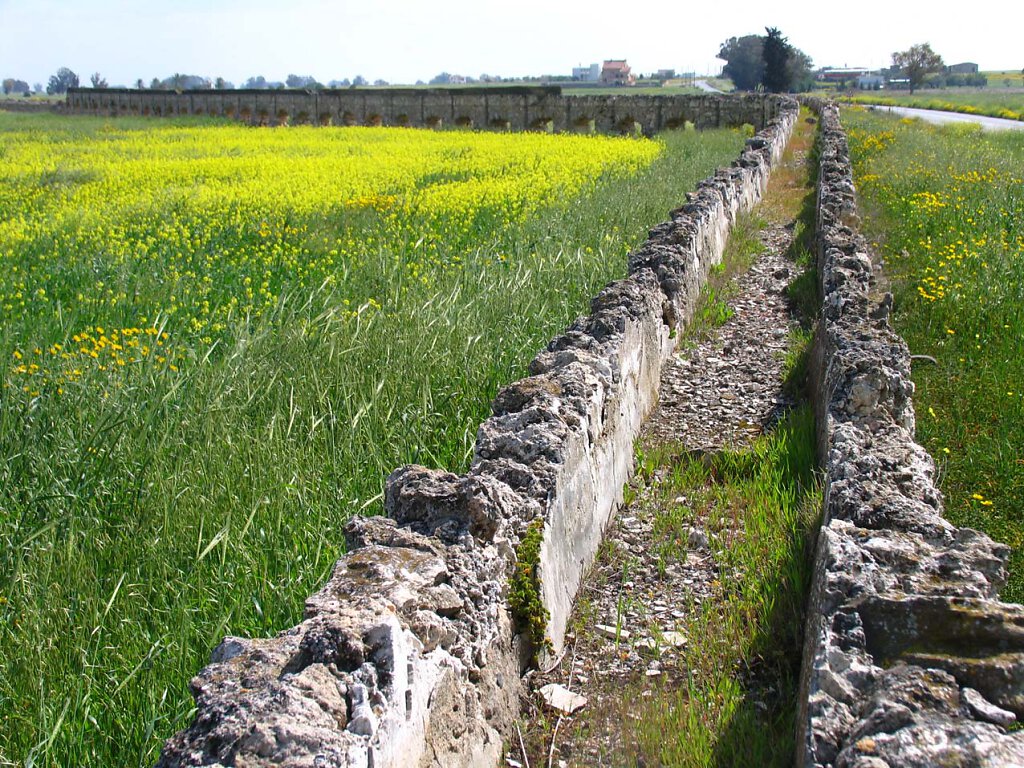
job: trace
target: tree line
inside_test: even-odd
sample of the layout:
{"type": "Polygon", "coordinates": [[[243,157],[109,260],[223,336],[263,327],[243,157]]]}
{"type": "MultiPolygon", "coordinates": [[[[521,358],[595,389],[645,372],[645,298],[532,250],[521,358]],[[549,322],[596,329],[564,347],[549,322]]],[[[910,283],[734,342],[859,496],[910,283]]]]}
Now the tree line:
{"type": "Polygon", "coordinates": [[[730,78],[738,90],[778,92],[808,91],[813,84],[812,60],[807,54],[791,45],[778,28],[768,27],[765,35],[749,35],[731,38],[722,43],[717,57],[726,61],[723,71],[723,76],[730,78]]]}
{"type": "MultiPolygon", "coordinates": [[[[372,83],[360,75],[352,79],[332,80],[325,84],[318,81],[312,76],[289,74],[284,81],[273,81],[259,75],[248,78],[240,87],[250,89],[303,89],[312,90],[330,88],[367,86],[372,83]]],[[[235,89],[236,85],[222,77],[210,78],[198,75],[176,73],[165,78],[154,77],[148,84],[140,77],[132,86],[137,89],[164,90],[190,90],[205,89],[228,90],[235,89]]],[[[79,75],[69,68],[61,67],[49,80],[45,90],[47,94],[58,95],[66,93],[69,88],[79,87],[81,83],[79,75]]],[[[37,94],[43,91],[43,84],[36,84],[33,90],[25,81],[15,78],[7,78],[2,81],[3,94],[23,93],[28,96],[34,90],[37,94]]],[[[97,72],[88,77],[90,85],[95,88],[109,88],[108,79],[97,72]]],[[[379,79],[373,82],[374,86],[387,86],[389,82],[379,79]]]]}

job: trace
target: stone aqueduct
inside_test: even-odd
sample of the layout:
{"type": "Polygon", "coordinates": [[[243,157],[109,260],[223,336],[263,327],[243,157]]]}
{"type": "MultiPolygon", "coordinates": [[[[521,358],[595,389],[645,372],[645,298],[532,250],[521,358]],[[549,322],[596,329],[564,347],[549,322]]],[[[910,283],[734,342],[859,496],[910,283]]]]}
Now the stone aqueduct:
{"type": "MultiPolygon", "coordinates": [[[[303,123],[649,134],[690,123],[698,128],[750,124],[760,129],[734,163],[705,180],[629,257],[629,276],[606,287],[583,316],[534,359],[528,377],[503,389],[479,432],[473,463],[465,476],[413,466],[397,469],[387,481],[384,516],[351,520],[346,531],[348,550],[326,585],[307,600],[304,621],[272,638],[226,638],[191,683],[197,711],[191,726],[167,740],[158,766],[485,766],[497,765],[518,710],[519,675],[529,642],[511,624],[504,591],[517,548],[533,522],[544,525],[536,574],[551,640],[558,651],[573,597],[630,473],[633,440],[656,399],[660,367],[675,348],[676,329],[685,326],[709,269],[719,261],[735,217],[758,202],[799,115],[794,101],[771,96],[563,97],[555,88],[177,92],[71,89],[65,111],[106,115],[218,115],[261,125],[303,123]]],[[[1024,714],[1024,607],[998,602],[1009,548],[944,521],[933,461],[915,441],[909,350],[890,326],[866,240],[857,232],[857,208],[848,148],[834,105],[811,103],[821,122],[815,249],[823,301],[815,345],[813,373],[825,498],[806,627],[795,764],[809,768],[931,766],[954,756],[958,765],[1024,765],[1024,732],[1007,727],[1024,714]]]]}
{"type": "Polygon", "coordinates": [[[759,130],[778,115],[778,98],[759,95],[738,96],[704,95],[662,96],[563,96],[559,87],[457,88],[456,89],[336,89],[313,91],[277,90],[198,90],[181,92],[148,90],[71,88],[65,105],[70,112],[106,115],[214,115],[258,125],[306,124],[482,129],[489,130],[619,133],[641,133],[648,135],[690,123],[698,129],[749,124],[759,130]]]}

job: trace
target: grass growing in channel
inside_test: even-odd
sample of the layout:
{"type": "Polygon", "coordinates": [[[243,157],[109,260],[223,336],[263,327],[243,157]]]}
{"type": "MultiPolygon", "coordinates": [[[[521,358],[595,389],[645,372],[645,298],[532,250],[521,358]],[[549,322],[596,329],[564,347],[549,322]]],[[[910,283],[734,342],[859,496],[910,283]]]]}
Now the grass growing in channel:
{"type": "Polygon", "coordinates": [[[790,413],[775,430],[748,449],[696,456],[666,444],[644,456],[649,468],[667,467],[657,488],[654,548],[667,562],[687,556],[690,525],[706,529],[720,573],[712,597],[693,609],[683,629],[689,640],[675,668],[664,670],[672,684],[663,690],[656,686],[648,698],[639,689],[622,694],[629,707],[618,720],[624,732],[611,764],[693,766],[724,765],[786,766],[791,764],[804,603],[810,577],[809,548],[820,510],[820,489],[815,475],[814,420],[811,408],[806,406],[790,413]]]}
{"type": "Polygon", "coordinates": [[[1024,175],[1024,136],[1015,131],[988,132],[967,128],[937,128],[916,121],[898,120],[857,110],[844,112],[861,204],[872,215],[865,218],[866,233],[875,240],[895,292],[894,323],[913,353],[932,356],[938,364],[915,363],[917,437],[937,461],[947,516],[953,523],[978,528],[1012,547],[1009,582],[1002,595],[1005,600],[1024,602],[1024,361],[1020,341],[1024,334],[1024,175]]]}
{"type": "Polygon", "coordinates": [[[0,405],[0,764],[103,765],[151,764],[164,737],[186,724],[192,703],[186,685],[224,633],[268,635],[297,621],[304,597],[321,584],[340,551],[341,529],[350,515],[377,508],[384,475],[405,461],[463,469],[496,388],[522,374],[530,357],[584,308],[602,284],[624,273],[625,255],[699,179],[736,156],[744,138],[735,131],[665,135],[658,143],[585,138],[330,129],[253,130],[194,121],[158,122],[0,115],[4,161],[0,200],[13,215],[0,224],[4,264],[0,353],[5,362],[0,405]]]}
{"type": "MultiPolygon", "coordinates": [[[[635,479],[623,491],[632,516],[653,517],[653,536],[642,545],[661,579],[684,563],[700,564],[705,554],[693,552],[693,529],[707,534],[717,579],[674,613],[673,629],[689,639],[681,655],[669,663],[664,655],[656,677],[638,673],[620,692],[617,683],[610,712],[603,706],[578,716],[577,735],[568,751],[580,766],[597,753],[602,765],[670,765],[674,766],[791,765],[804,607],[810,576],[810,549],[820,512],[821,496],[815,469],[814,415],[806,405],[792,411],[750,447],[711,455],[670,443],[646,445],[637,450],[635,479]]],[[[721,295],[735,291],[728,278],[747,269],[765,249],[760,232],[775,240],[784,228],[793,234],[786,252],[798,268],[813,270],[810,248],[814,229],[814,126],[802,119],[780,164],[773,171],[767,195],[753,214],[739,217],[719,267],[713,271],[697,312],[681,343],[710,334],[721,295]]],[[[783,362],[784,388],[795,402],[805,402],[807,349],[818,304],[814,278],[796,277],[790,285],[789,296],[802,323],[783,362]]],[[[636,544],[621,553],[614,539],[603,543],[598,559],[621,565],[621,584],[615,624],[653,621],[648,628],[656,644],[666,639],[663,613],[652,620],[642,600],[629,588],[636,544]]],[[[575,611],[574,628],[581,634],[599,620],[585,589],[575,611]]],[[[599,579],[594,592],[614,587],[599,579]]]]}

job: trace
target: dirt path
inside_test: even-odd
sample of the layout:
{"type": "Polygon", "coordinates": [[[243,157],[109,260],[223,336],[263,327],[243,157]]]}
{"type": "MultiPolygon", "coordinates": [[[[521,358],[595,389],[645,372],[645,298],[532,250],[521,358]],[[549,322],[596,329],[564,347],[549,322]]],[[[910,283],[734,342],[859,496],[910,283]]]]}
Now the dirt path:
{"type": "MultiPolygon", "coordinates": [[[[553,669],[533,673],[529,682],[534,693],[523,704],[529,766],[649,765],[629,749],[632,719],[638,719],[636,698],[663,697],[688,685],[686,656],[695,614],[718,598],[723,580],[744,578],[713,554],[721,537],[731,536],[719,520],[705,520],[691,508],[682,549],[667,557],[663,541],[667,468],[645,458],[666,453],[706,457],[724,448],[742,448],[770,429],[795,402],[783,387],[785,358],[800,328],[785,292],[801,270],[788,256],[804,186],[788,179],[806,176],[806,140],[800,149],[791,149],[756,214],[764,225],[756,235],[764,249],[749,268],[720,288],[719,318],[732,314],[723,324],[684,339],[662,376],[659,406],[646,425],[641,442],[635,497],[610,524],[597,560],[580,591],[563,657],[553,669]],[[544,705],[538,690],[549,683],[558,683],[587,698],[587,705],[574,715],[564,715],[544,705]]],[[[773,681],[764,679],[749,687],[751,701],[773,696],[773,681]]],[[[527,763],[517,748],[509,765],[527,763]]],[[[688,498],[676,497],[669,502],[686,509],[688,498]]]]}

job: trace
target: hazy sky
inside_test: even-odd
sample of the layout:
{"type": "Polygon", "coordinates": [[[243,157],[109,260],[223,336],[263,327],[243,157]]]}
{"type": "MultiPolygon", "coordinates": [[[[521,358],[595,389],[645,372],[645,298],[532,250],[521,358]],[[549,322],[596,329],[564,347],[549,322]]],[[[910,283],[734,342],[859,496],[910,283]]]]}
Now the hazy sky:
{"type": "Polygon", "coordinates": [[[861,0],[856,3],[777,3],[730,0],[628,2],[527,0],[497,4],[479,0],[337,0],[177,0],[162,2],[139,0],[0,0],[0,76],[44,83],[61,66],[71,67],[86,85],[89,75],[97,70],[114,86],[178,73],[225,77],[237,85],[254,74],[281,81],[290,73],[313,76],[323,82],[357,76],[400,82],[427,80],[441,71],[476,76],[485,73],[507,76],[570,73],[572,66],[625,57],[638,73],[664,68],[715,72],[723,63],[714,56],[728,37],[764,32],[765,25],[779,27],[792,44],[810,54],[816,66],[888,66],[892,52],[926,40],[947,62],[974,61],[984,70],[1024,68],[1024,47],[1020,43],[1021,12],[1014,3],[985,0],[945,9],[908,2],[861,0]]]}

